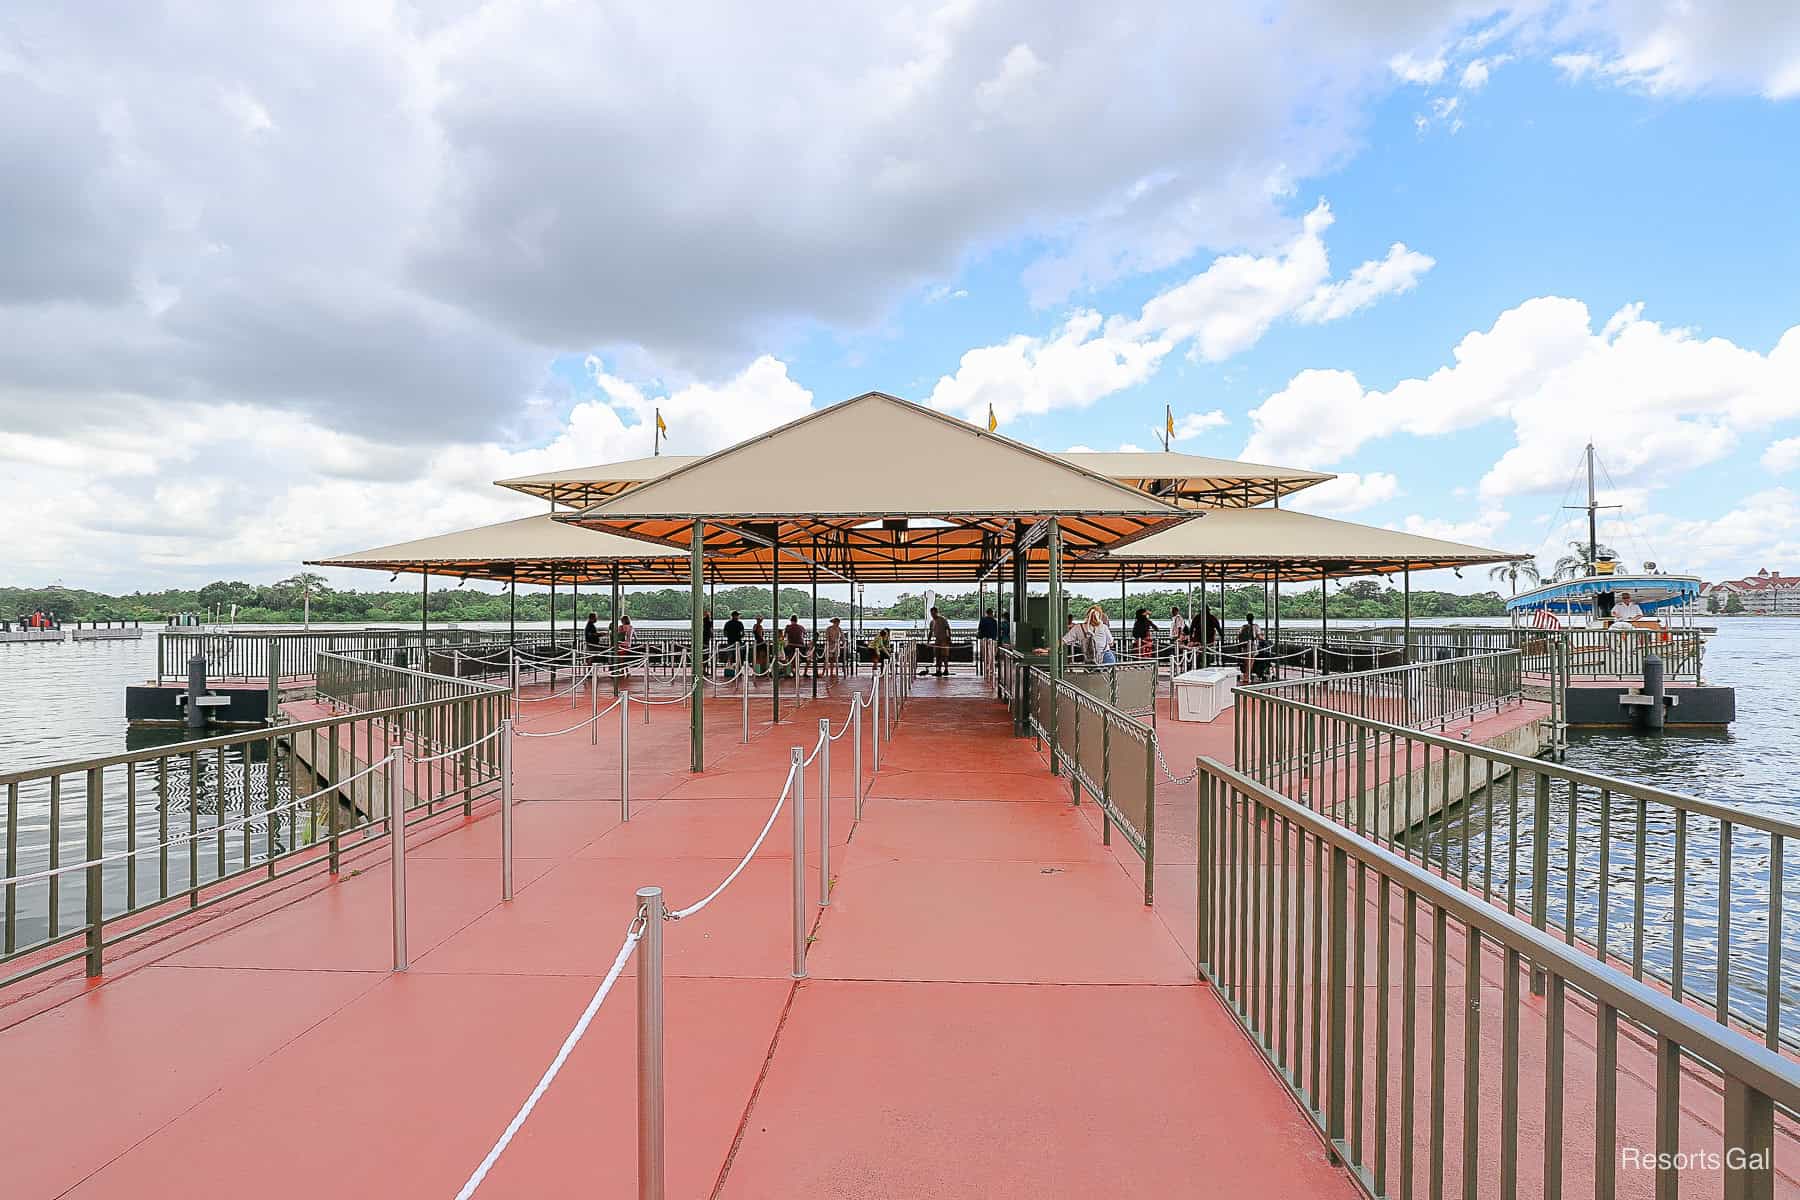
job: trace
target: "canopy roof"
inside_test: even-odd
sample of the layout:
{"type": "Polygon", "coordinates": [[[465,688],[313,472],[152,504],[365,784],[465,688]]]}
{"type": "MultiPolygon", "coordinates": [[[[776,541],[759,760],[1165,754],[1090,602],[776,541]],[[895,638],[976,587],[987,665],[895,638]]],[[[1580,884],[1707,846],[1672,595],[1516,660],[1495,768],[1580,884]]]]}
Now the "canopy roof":
{"type": "Polygon", "coordinates": [[[1185,507],[1220,508],[1248,508],[1335,478],[1333,474],[1173,452],[1137,451],[1103,452],[1066,452],[1059,456],[1091,471],[1185,507]]]}
{"type": "Polygon", "coordinates": [[[1525,557],[1517,554],[1281,509],[1215,509],[1168,530],[1070,564],[1069,575],[1076,579],[1119,579],[1217,580],[1221,577],[1316,580],[1322,576],[1356,576],[1503,562],[1525,557]]]}
{"type": "Polygon", "coordinates": [[[450,575],[466,578],[533,583],[610,582],[616,563],[622,583],[687,583],[690,564],[686,557],[643,542],[556,522],[547,513],[308,562],[308,565],[363,568],[399,572],[450,575]]]}
{"type": "MultiPolygon", "coordinates": [[[[928,408],[881,393],[867,393],[675,470],[559,520],[687,549],[696,521],[704,521],[706,553],[740,567],[772,560],[772,542],[811,553],[827,567],[862,580],[972,580],[996,560],[1016,529],[1058,518],[1069,552],[1111,547],[1182,520],[1188,512],[1060,458],[928,408]]],[[[1046,550],[1041,541],[1031,553],[1041,558],[1046,550]]]]}
{"type": "MultiPolygon", "coordinates": [[[[1185,507],[1250,507],[1336,477],[1327,473],[1179,453],[1134,451],[1106,452],[1075,451],[1054,456],[1094,473],[1185,507]]],[[[497,485],[567,506],[583,509],[699,460],[697,456],[666,455],[567,469],[496,481],[497,485]]]]}
{"type": "Polygon", "coordinates": [[[662,455],[594,466],[567,469],[495,481],[496,485],[539,497],[557,504],[584,508],[676,469],[698,461],[698,456],[662,455]]]}

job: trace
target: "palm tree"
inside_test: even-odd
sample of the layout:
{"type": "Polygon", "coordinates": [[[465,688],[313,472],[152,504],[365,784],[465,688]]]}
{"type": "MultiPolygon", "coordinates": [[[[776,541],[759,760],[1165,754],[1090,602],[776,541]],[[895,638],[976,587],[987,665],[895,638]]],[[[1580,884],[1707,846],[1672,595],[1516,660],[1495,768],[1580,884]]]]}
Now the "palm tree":
{"type": "Polygon", "coordinates": [[[1520,577],[1525,577],[1530,585],[1535,586],[1541,582],[1541,575],[1535,560],[1527,559],[1497,565],[1490,569],[1490,577],[1497,580],[1504,579],[1510,583],[1512,595],[1516,596],[1520,577]]]}
{"type": "MultiPolygon", "coordinates": [[[[1573,553],[1559,558],[1554,567],[1553,580],[1560,581],[1566,579],[1575,579],[1591,573],[1594,560],[1590,558],[1588,543],[1581,541],[1572,541],[1568,543],[1573,553]]],[[[1602,544],[1594,548],[1598,559],[1607,559],[1616,558],[1614,551],[1602,544]]]]}

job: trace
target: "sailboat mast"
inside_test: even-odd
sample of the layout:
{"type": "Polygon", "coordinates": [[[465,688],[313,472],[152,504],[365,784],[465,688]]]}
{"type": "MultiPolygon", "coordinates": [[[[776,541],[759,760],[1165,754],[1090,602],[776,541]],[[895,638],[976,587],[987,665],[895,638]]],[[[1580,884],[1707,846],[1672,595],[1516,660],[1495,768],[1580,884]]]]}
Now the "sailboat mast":
{"type": "Polygon", "coordinates": [[[1589,533],[1588,545],[1589,549],[1588,565],[1591,574],[1597,570],[1597,500],[1595,486],[1594,455],[1594,447],[1591,442],[1586,445],[1587,493],[1587,506],[1589,533]]]}

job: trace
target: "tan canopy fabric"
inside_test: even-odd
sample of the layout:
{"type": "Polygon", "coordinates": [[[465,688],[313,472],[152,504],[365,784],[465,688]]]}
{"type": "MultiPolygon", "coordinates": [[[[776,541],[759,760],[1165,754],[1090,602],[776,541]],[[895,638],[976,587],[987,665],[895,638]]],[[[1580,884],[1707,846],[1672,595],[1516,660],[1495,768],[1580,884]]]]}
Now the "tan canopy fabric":
{"type": "Polygon", "coordinates": [[[1184,507],[1205,508],[1248,508],[1335,478],[1333,474],[1179,453],[1147,451],[1089,452],[1066,452],[1059,456],[1086,469],[1184,507]]]}
{"type": "Polygon", "coordinates": [[[1058,517],[1069,552],[1112,547],[1183,519],[1185,511],[1064,460],[928,408],[881,393],[868,393],[692,463],[560,520],[687,549],[695,520],[705,521],[706,555],[741,564],[770,560],[770,542],[808,554],[835,571],[864,580],[971,581],[997,559],[1016,529],[1058,517]]]}
{"type": "MultiPolygon", "coordinates": [[[[1327,473],[1179,453],[1153,452],[1079,452],[1055,455],[1073,465],[1186,508],[1251,507],[1336,477],[1327,473]]],[[[699,460],[696,456],[666,455],[562,470],[495,481],[497,485],[570,507],[585,508],[699,460]]]]}
{"type": "Polygon", "coordinates": [[[1153,534],[1129,545],[1085,556],[1068,567],[1071,579],[1141,579],[1192,580],[1230,578],[1317,580],[1322,574],[1344,577],[1504,562],[1523,557],[1517,554],[1282,509],[1255,508],[1212,510],[1174,528],[1153,534]]]}
{"type": "Polygon", "coordinates": [[[308,565],[358,568],[503,581],[514,579],[522,583],[610,582],[617,563],[621,583],[687,584],[689,559],[644,542],[556,522],[547,514],[541,514],[319,560],[310,560],[308,565]]]}
{"type": "Polygon", "coordinates": [[[496,485],[571,507],[584,508],[699,460],[697,456],[662,455],[593,466],[567,469],[496,481],[496,485]]]}

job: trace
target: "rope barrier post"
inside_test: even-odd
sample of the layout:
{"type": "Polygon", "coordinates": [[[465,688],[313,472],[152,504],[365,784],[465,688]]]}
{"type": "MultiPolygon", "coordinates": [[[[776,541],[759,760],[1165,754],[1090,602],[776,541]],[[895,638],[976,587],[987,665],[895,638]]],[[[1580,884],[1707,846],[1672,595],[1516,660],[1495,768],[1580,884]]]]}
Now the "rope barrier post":
{"type": "Polygon", "coordinates": [[[648,724],[650,720],[651,708],[649,701],[651,694],[650,656],[648,646],[646,646],[643,657],[644,699],[643,705],[644,715],[644,723],[648,724]]]}
{"type": "Polygon", "coordinates": [[[870,690],[874,703],[872,736],[873,762],[875,772],[879,771],[882,736],[882,705],[881,700],[882,676],[878,670],[872,677],[870,690]]]}
{"type": "Polygon", "coordinates": [[[830,839],[831,753],[830,722],[828,718],[819,718],[819,729],[821,737],[820,748],[820,830],[819,907],[827,907],[830,903],[830,839]]]}
{"type": "Polygon", "coordinates": [[[509,646],[508,655],[510,689],[516,702],[519,695],[519,679],[516,647],[509,646]]]}
{"type": "Polygon", "coordinates": [[[793,779],[793,807],[791,820],[792,838],[792,886],[793,956],[792,977],[797,980],[806,978],[805,879],[804,769],[802,765],[805,751],[796,745],[790,749],[790,760],[793,779]]]}
{"type": "Polygon", "coordinates": [[[741,682],[742,706],[742,742],[747,745],[750,740],[750,677],[743,664],[743,650],[740,642],[737,652],[737,671],[741,682]]]}
{"type": "Polygon", "coordinates": [[[395,743],[390,750],[387,783],[387,796],[392,884],[393,971],[404,972],[408,969],[406,870],[405,857],[406,827],[402,786],[405,754],[403,743],[395,743]]]}
{"type": "Polygon", "coordinates": [[[855,820],[862,820],[863,794],[862,774],[863,704],[861,694],[855,693],[852,706],[853,744],[854,814],[855,820]]]}
{"type": "Polygon", "coordinates": [[[630,693],[626,692],[621,699],[620,738],[620,754],[621,821],[628,821],[630,816],[629,795],[629,731],[630,693]]]}
{"type": "Polygon", "coordinates": [[[513,765],[513,723],[510,717],[502,721],[499,742],[501,785],[501,838],[502,896],[504,902],[513,899],[514,860],[513,765]]]}
{"type": "Polygon", "coordinates": [[[590,703],[590,746],[598,746],[598,717],[599,713],[598,698],[598,667],[596,663],[590,662],[588,676],[590,703]]]}
{"type": "Polygon", "coordinates": [[[644,931],[637,952],[639,956],[637,983],[638,1018],[637,1033],[638,1188],[639,1200],[664,1200],[665,1130],[663,923],[666,915],[661,887],[644,887],[637,891],[644,931]]]}

